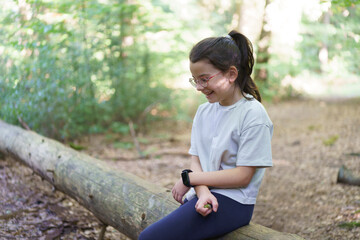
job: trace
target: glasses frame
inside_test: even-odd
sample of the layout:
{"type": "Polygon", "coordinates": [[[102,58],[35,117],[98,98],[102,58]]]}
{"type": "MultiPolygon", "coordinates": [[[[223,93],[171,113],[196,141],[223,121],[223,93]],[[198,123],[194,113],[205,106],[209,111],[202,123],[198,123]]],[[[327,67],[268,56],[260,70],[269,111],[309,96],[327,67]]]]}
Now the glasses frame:
{"type": "Polygon", "coordinates": [[[189,81],[192,86],[196,88],[198,84],[203,87],[207,87],[209,81],[216,76],[221,73],[222,73],[220,70],[219,72],[209,77],[204,80],[195,80],[197,79],[193,77],[189,78],[189,81]]]}

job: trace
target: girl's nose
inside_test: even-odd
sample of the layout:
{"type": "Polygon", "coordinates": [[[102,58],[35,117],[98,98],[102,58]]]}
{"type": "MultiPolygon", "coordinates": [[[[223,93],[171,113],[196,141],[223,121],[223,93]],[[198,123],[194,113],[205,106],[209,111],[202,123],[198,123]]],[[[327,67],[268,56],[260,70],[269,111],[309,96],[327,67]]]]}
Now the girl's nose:
{"type": "Polygon", "coordinates": [[[196,90],[199,91],[203,90],[205,88],[200,84],[196,84],[196,90]]]}

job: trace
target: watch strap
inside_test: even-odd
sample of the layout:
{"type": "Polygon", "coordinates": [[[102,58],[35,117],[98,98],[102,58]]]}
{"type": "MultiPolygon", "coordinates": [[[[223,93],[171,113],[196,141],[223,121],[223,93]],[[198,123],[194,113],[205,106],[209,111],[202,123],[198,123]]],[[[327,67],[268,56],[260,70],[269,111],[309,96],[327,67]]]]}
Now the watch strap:
{"type": "Polygon", "coordinates": [[[181,174],[182,180],[184,185],[188,187],[194,187],[190,184],[189,173],[194,171],[191,170],[189,169],[184,169],[181,174]]]}

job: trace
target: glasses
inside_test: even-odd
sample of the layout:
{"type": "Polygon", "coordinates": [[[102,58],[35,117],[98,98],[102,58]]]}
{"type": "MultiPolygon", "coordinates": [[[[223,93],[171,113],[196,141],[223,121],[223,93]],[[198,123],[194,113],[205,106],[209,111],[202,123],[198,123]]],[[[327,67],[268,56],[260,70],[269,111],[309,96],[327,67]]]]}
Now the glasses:
{"type": "Polygon", "coordinates": [[[213,78],[219,74],[221,73],[221,71],[212,76],[208,77],[204,77],[199,79],[195,79],[194,77],[189,78],[189,82],[190,82],[192,86],[196,88],[198,84],[203,87],[207,87],[209,80],[213,78]]]}

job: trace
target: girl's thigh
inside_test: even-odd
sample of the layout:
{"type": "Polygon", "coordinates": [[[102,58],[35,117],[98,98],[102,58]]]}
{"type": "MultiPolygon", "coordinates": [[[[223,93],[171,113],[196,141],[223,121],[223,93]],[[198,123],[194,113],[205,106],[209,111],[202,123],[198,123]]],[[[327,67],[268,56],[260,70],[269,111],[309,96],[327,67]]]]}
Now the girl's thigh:
{"type": "Polygon", "coordinates": [[[219,194],[213,193],[217,199],[219,204],[218,212],[213,212],[205,217],[196,212],[195,205],[198,199],[195,198],[187,202],[171,213],[167,216],[146,228],[139,236],[139,240],[191,240],[206,239],[221,236],[249,223],[251,219],[254,207],[254,205],[243,205],[229,198],[219,194]]]}

